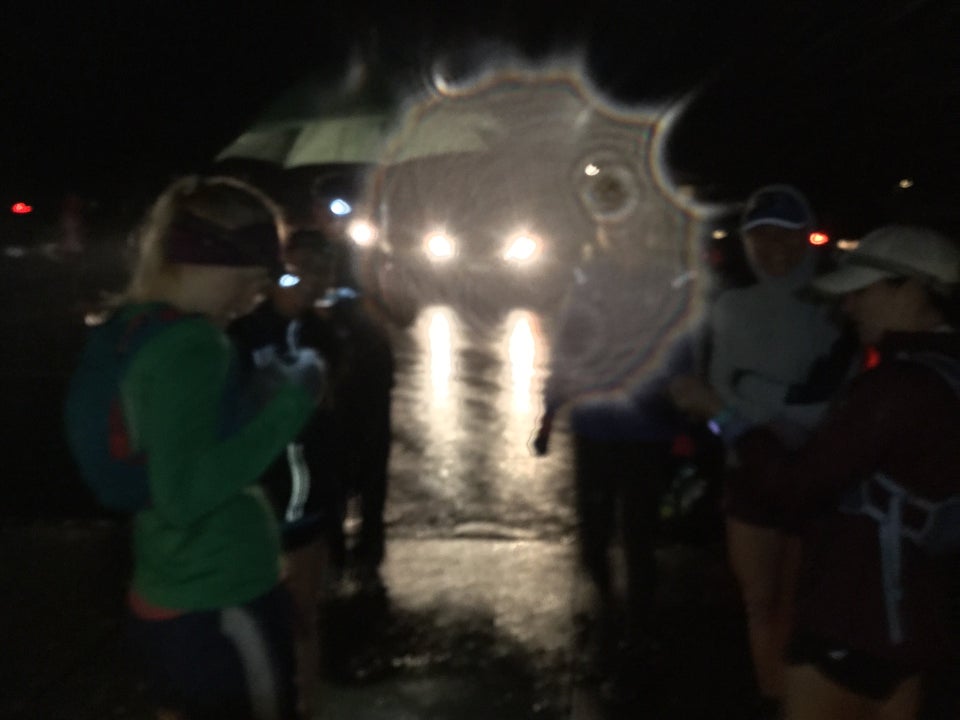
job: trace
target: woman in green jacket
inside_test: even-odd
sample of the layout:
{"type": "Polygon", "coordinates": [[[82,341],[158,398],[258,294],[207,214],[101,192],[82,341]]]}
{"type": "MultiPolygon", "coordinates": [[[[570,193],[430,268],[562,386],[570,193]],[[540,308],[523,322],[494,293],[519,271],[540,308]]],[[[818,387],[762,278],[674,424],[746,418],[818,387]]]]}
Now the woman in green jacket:
{"type": "Polygon", "coordinates": [[[274,205],[257,190],[229,178],[189,178],[176,181],[155,203],[141,232],[138,264],[117,312],[121,318],[164,317],[163,325],[134,351],[120,385],[122,416],[131,447],[146,459],[150,503],[134,517],[134,573],[129,598],[132,639],[144,661],[149,686],[159,707],[179,718],[295,718],[290,602],[280,583],[280,549],[275,521],[257,482],[260,475],[302,427],[316,404],[320,379],[308,362],[255,398],[237,380],[234,351],[222,329],[230,319],[248,310],[280,258],[280,221],[274,205]]]}

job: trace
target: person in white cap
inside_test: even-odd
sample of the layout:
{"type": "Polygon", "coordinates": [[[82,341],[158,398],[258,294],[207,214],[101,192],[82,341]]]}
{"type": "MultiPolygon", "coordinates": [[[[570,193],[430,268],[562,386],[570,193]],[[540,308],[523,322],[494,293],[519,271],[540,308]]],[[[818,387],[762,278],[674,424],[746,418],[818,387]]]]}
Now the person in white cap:
{"type": "Polygon", "coordinates": [[[743,471],[730,479],[730,495],[748,495],[793,518],[802,528],[803,567],[798,585],[795,621],[787,656],[784,716],[793,720],[840,718],[910,719],[919,715],[922,677],[954,655],[947,611],[947,576],[942,555],[960,552],[960,340],[956,302],[960,278],[960,245],[928,228],[889,226],[867,234],[834,271],[814,280],[811,289],[837,300],[864,346],[872,347],[870,367],[855,378],[802,449],[792,453],[769,427],[752,421],[727,404],[719,392],[690,380],[677,381],[671,389],[676,404],[691,414],[711,419],[740,460],[743,471]]]}

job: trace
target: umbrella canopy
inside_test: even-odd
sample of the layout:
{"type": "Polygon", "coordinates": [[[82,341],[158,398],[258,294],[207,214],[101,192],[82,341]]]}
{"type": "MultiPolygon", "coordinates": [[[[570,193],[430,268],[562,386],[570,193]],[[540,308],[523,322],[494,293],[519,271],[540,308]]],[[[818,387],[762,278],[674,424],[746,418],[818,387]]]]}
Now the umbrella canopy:
{"type": "Polygon", "coordinates": [[[258,125],[241,135],[217,156],[217,160],[236,158],[259,160],[274,163],[284,168],[291,168],[309,165],[346,163],[376,163],[380,158],[393,121],[387,113],[368,112],[355,115],[333,116],[303,122],[285,121],[270,125],[258,125]]]}
{"type": "Polygon", "coordinates": [[[333,83],[315,78],[306,79],[285,92],[266,108],[257,121],[217,155],[216,160],[247,159],[268,162],[285,169],[311,165],[378,162],[385,143],[393,128],[396,103],[385,82],[378,75],[355,70],[347,83],[333,83]]]}
{"type": "Polygon", "coordinates": [[[405,126],[391,137],[383,157],[386,164],[397,164],[420,159],[464,153],[481,152],[489,149],[493,143],[503,133],[503,126],[495,116],[483,112],[451,108],[445,105],[436,105],[425,112],[416,114],[407,120],[405,126]]]}
{"type": "Polygon", "coordinates": [[[308,78],[282,94],[268,106],[257,121],[217,155],[216,160],[240,159],[266,162],[283,169],[315,165],[342,164],[397,164],[419,159],[458,153],[484,151],[501,133],[501,123],[487,112],[438,99],[419,104],[401,117],[399,104],[378,74],[362,73],[347,83],[334,84],[308,78]]]}

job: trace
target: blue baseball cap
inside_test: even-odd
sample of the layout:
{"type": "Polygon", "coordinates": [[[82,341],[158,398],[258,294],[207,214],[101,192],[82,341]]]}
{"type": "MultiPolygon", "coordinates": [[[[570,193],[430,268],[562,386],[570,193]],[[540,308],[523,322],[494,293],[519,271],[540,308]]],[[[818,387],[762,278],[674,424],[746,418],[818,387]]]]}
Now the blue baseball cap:
{"type": "Polygon", "coordinates": [[[807,199],[795,188],[788,185],[767,185],[754,192],[747,201],[741,220],[740,231],[744,232],[759,226],[774,226],[789,229],[802,229],[814,226],[814,217],[807,199]]]}

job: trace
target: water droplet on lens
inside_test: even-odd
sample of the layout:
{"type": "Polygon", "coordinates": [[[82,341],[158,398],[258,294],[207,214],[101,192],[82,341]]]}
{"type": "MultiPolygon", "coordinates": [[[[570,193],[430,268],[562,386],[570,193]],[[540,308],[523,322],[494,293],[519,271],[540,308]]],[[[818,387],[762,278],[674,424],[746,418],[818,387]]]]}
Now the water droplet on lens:
{"type": "Polygon", "coordinates": [[[620,222],[627,218],[637,206],[639,193],[637,175],[627,162],[615,156],[591,154],[577,163],[574,170],[574,181],[578,196],[587,212],[598,222],[620,222]]]}

